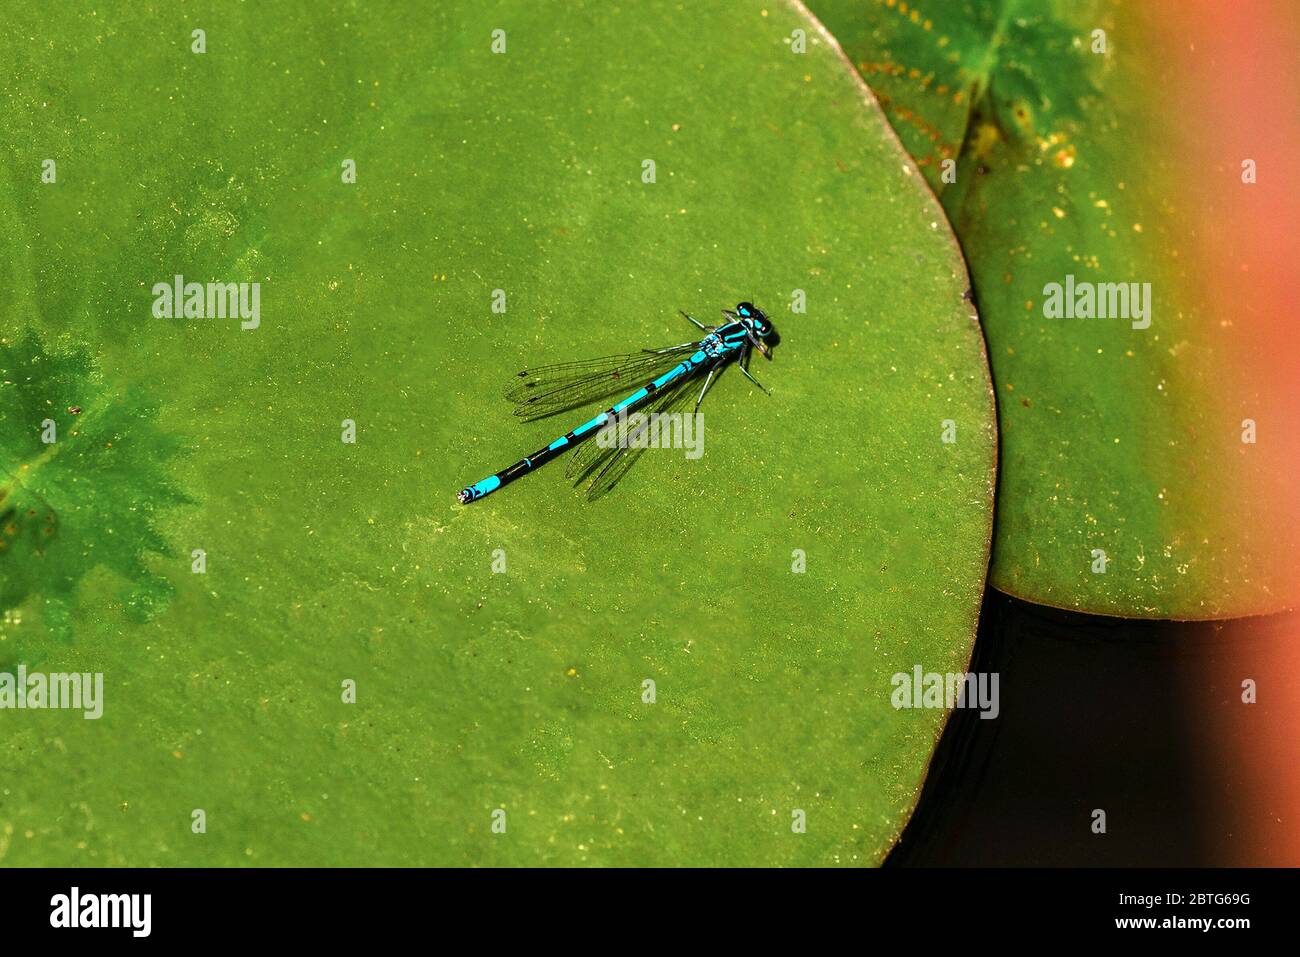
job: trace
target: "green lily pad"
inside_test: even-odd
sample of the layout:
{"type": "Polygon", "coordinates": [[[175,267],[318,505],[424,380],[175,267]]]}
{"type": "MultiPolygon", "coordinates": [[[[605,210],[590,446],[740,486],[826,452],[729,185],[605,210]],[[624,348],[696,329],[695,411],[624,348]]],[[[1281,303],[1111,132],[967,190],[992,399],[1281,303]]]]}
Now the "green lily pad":
{"type": "MultiPolygon", "coordinates": [[[[1278,547],[1279,530],[1296,525],[1294,498],[1277,478],[1292,469],[1277,437],[1269,450],[1248,445],[1246,420],[1277,423],[1293,419],[1294,398],[1272,402],[1260,392],[1273,364],[1279,385],[1293,375],[1267,353],[1286,347],[1261,327],[1278,303],[1212,294],[1243,274],[1234,256],[1270,274],[1288,261],[1275,242],[1232,244],[1233,223],[1261,215],[1239,178],[1241,153],[1204,145],[1217,124],[1187,123],[1187,109],[1214,110],[1212,99],[1189,93],[1213,81],[1204,71],[1225,70],[1225,82],[1242,83],[1200,15],[1160,14],[1111,0],[992,3],[817,0],[812,5],[876,92],[897,132],[939,195],[970,263],[998,392],[1002,449],[997,523],[990,580],[995,587],[1030,600],[1104,614],[1202,619],[1274,611],[1297,601],[1295,559],[1278,547]],[[1134,298],[1124,310],[1118,284],[1132,284],[1149,306],[1144,317],[1134,298]],[[1053,315],[1057,288],[1080,308],[1053,315]],[[1109,317],[1083,317],[1093,294],[1093,312],[1104,298],[1109,317]]],[[[1268,138],[1261,130],[1244,137],[1261,150],[1268,138]]],[[[1291,203],[1280,184],[1271,202],[1291,203]]]]}
{"type": "Polygon", "coordinates": [[[15,281],[0,285],[0,307],[49,333],[82,331],[113,387],[148,389],[161,435],[186,435],[185,492],[197,504],[157,517],[176,594],[164,615],[135,626],[107,613],[112,581],[84,581],[71,617],[73,643],[54,647],[49,667],[105,671],[104,718],[26,713],[0,749],[1,822],[30,837],[0,843],[5,864],[875,864],[888,851],[911,811],[946,711],[892,707],[894,674],[963,671],[969,658],[988,556],[995,450],[992,391],[963,263],[941,211],[853,71],[798,9],[781,4],[548,6],[521,2],[439,4],[415,23],[405,10],[320,3],[269,22],[254,6],[139,9],[92,30],[78,13],[27,3],[0,41],[0,62],[22,65],[7,88],[9,211],[22,227],[1,238],[15,281]],[[743,298],[767,308],[782,337],[773,361],[753,363],[769,397],[729,370],[707,396],[704,455],[650,449],[610,494],[589,505],[556,463],[467,508],[454,494],[577,424],[579,413],[522,424],[500,391],[525,366],[678,343],[693,336],[678,307],[709,321],[743,298]],[[150,289],[179,273],[189,281],[261,282],[260,326],[243,331],[237,319],[154,319],[150,289]],[[39,184],[40,157],[64,154],[57,185],[39,184]],[[206,30],[206,54],[189,52],[195,28],[206,30]],[[193,574],[188,555],[203,547],[207,571],[193,574]]]}

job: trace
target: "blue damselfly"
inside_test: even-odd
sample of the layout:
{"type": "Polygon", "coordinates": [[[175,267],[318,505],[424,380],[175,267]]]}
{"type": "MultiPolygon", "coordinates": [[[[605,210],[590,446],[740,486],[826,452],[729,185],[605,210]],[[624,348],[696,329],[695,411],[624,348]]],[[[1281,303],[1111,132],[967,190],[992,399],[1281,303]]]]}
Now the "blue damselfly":
{"type": "Polygon", "coordinates": [[[641,387],[598,415],[511,466],[458,492],[458,500],[463,504],[479,499],[578,445],[567,474],[580,480],[593,476],[588,494],[593,499],[609,489],[629,469],[637,450],[625,442],[611,449],[584,441],[625,414],[643,408],[661,416],[688,402],[693,392],[688,383],[704,378],[694,406],[696,412],[720,370],[733,360],[749,380],[766,392],[749,371],[749,360],[755,348],[769,360],[776,331],[766,315],[750,302],[742,302],[733,310],[722,310],[726,324],[708,327],[684,312],[683,316],[707,334],[701,339],[666,348],[545,366],[519,372],[504,397],[516,403],[515,415],[530,420],[551,416],[608,397],[639,382],[641,387]]]}

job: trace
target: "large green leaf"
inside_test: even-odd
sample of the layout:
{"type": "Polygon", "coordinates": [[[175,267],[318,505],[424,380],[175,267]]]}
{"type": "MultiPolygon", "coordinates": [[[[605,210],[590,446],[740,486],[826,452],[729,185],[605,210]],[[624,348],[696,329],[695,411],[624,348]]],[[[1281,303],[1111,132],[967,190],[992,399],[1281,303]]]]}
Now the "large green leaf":
{"type": "MultiPolygon", "coordinates": [[[[1295,370],[1267,357],[1286,345],[1265,332],[1276,303],[1249,300],[1247,262],[1266,275],[1286,265],[1287,255],[1274,240],[1233,242],[1233,222],[1266,216],[1239,177],[1242,156],[1267,153],[1269,115],[1240,130],[1248,145],[1203,149],[1216,136],[1215,101],[1199,91],[1227,83],[1241,102],[1250,83],[1215,44],[1207,10],[1161,9],[1109,0],[941,0],[915,5],[898,0],[817,0],[812,5],[873,87],[902,139],[940,196],[970,262],[999,396],[1002,460],[991,582],[1000,589],[1040,602],[1118,615],[1199,618],[1273,611],[1297,600],[1296,562],[1278,543],[1295,530],[1295,501],[1280,478],[1295,465],[1282,451],[1295,400],[1263,396],[1271,368],[1279,387],[1295,370]],[[1086,319],[1048,316],[1049,284],[1065,285],[1069,278],[1086,283],[1150,283],[1151,317],[1086,319]],[[1242,442],[1246,419],[1272,423],[1268,450],[1242,442]],[[1195,89],[1203,115],[1192,126],[1178,108],[1182,89],[1195,89]],[[1229,296],[1212,294],[1225,283],[1237,283],[1229,296]]],[[[1275,203],[1286,201],[1285,151],[1273,166],[1275,203]]],[[[1249,42],[1268,44],[1266,18],[1249,42]]]]}
{"type": "Polygon", "coordinates": [[[87,20],[58,6],[21,4],[4,35],[6,152],[3,314],[51,335],[76,334],[91,344],[113,389],[146,388],[159,406],[156,435],[185,435],[187,505],[157,517],[176,594],[165,615],[133,625],[116,612],[117,575],[88,575],[79,586],[72,645],[47,647],[50,668],[106,671],[105,717],[11,712],[0,762],[5,863],[192,864],[877,863],[914,804],[945,711],[891,707],[892,674],[965,669],[987,564],[995,447],[991,390],[963,264],[941,212],[853,72],[798,10],[779,4],[536,4],[440,4],[413,19],[407,5],[316,4],[271,17],[254,5],[140,5],[87,20]],[[754,365],[770,397],[728,371],[707,399],[705,455],[650,450],[611,495],[588,505],[555,464],[468,508],[454,493],[576,424],[576,415],[521,425],[499,392],[523,366],[680,342],[692,332],[675,308],[707,317],[745,297],[769,308],[783,338],[773,362],[754,365]],[[261,322],[152,319],[150,288],[178,273],[195,280],[263,283],[261,322]],[[45,155],[60,157],[56,185],[37,181],[45,155]],[[207,574],[191,574],[189,553],[205,548],[207,574]],[[190,833],[192,809],[207,811],[207,833],[190,833]],[[189,52],[196,28],[206,29],[207,53],[189,52]],[[788,309],[794,289],[807,292],[807,313],[788,309]],[[507,810],[507,833],[491,832],[494,809],[507,810]],[[344,680],[357,681],[357,703],[340,701],[344,680]],[[356,184],[341,181],[343,160],[356,160],[356,184]],[[807,812],[807,834],[792,833],[794,810],[807,812]],[[340,441],[345,419],[357,423],[356,444],[340,441]]]}

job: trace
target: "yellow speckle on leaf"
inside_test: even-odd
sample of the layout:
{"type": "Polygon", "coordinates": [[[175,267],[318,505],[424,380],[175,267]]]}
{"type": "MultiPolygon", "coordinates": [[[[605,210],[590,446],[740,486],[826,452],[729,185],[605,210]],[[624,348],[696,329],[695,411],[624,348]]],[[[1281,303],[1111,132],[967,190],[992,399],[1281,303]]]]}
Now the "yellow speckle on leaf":
{"type": "Polygon", "coordinates": [[[995,125],[984,121],[975,131],[972,144],[972,153],[977,158],[987,157],[1001,138],[1001,134],[995,125]]]}

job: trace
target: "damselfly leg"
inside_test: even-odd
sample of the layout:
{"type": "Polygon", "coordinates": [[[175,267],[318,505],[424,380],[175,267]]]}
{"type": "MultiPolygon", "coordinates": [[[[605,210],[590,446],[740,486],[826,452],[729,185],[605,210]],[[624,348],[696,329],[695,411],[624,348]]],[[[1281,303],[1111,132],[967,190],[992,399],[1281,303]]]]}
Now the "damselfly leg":
{"type": "Polygon", "coordinates": [[[752,355],[752,349],[747,349],[737,361],[738,366],[744,375],[756,386],[767,395],[771,393],[750,373],[748,368],[750,356],[752,355]]]}
{"type": "Polygon", "coordinates": [[[701,330],[707,333],[714,333],[718,327],[703,324],[684,311],[679,310],[679,313],[685,318],[701,330]]]}
{"type": "Polygon", "coordinates": [[[694,411],[698,412],[700,406],[711,384],[722,365],[721,363],[715,363],[709,370],[695,405],[694,411]]]}

